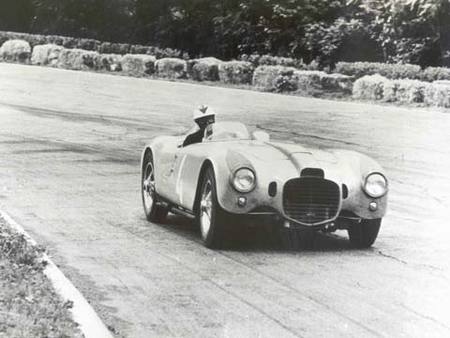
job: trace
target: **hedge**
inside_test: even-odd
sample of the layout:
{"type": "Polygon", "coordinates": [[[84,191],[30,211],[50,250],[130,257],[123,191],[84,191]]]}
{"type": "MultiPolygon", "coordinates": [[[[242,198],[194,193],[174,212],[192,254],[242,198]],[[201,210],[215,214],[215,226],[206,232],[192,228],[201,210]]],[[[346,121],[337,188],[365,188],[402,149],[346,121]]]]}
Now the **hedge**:
{"type": "Polygon", "coordinates": [[[426,88],[425,93],[425,100],[424,98],[426,104],[441,107],[450,108],[450,83],[441,81],[437,81],[432,83],[426,88]]]}
{"type": "Polygon", "coordinates": [[[147,46],[127,44],[106,42],[93,39],[77,38],[54,35],[45,35],[0,31],[0,45],[9,40],[22,40],[27,41],[32,48],[37,45],[54,44],[62,46],[66,48],[73,48],[94,51],[107,54],[146,54],[153,55],[157,58],[174,57],[180,57],[187,58],[187,54],[185,54],[181,51],[170,48],[161,48],[153,46],[147,46]]]}
{"type": "Polygon", "coordinates": [[[29,43],[23,40],[8,40],[1,45],[0,50],[0,60],[11,62],[29,63],[31,55],[31,47],[29,43]]]}
{"type": "Polygon", "coordinates": [[[206,57],[208,58],[203,58],[191,60],[187,62],[187,72],[189,77],[197,81],[219,81],[219,65],[222,61],[216,58],[212,57],[206,57]]]}
{"type": "MultiPolygon", "coordinates": [[[[0,58],[6,61],[26,63],[30,62],[31,55],[31,64],[56,66],[64,69],[83,70],[104,70],[114,72],[122,71],[128,74],[136,76],[145,76],[154,74],[158,76],[173,79],[185,78],[188,72],[191,78],[198,81],[206,80],[234,84],[252,84],[257,89],[266,91],[283,92],[299,92],[310,94],[323,93],[329,91],[335,93],[341,92],[346,93],[352,92],[354,98],[387,102],[408,103],[423,103],[430,105],[450,108],[450,80],[444,80],[450,77],[446,68],[428,68],[424,73],[427,79],[438,78],[443,80],[431,82],[407,79],[389,79],[378,74],[363,76],[352,83],[353,77],[341,74],[328,74],[322,71],[299,70],[293,67],[265,65],[254,68],[252,63],[245,61],[234,61],[224,62],[215,58],[204,58],[187,61],[179,58],[164,58],[157,60],[154,56],[146,54],[130,54],[122,55],[113,53],[99,54],[98,52],[79,49],[68,49],[56,44],[35,45],[32,55],[30,43],[23,40],[7,40],[0,48],[0,58]]],[[[150,49],[135,49],[134,51],[150,51],[150,49]]],[[[397,76],[404,74],[397,69],[397,76]]],[[[387,69],[392,66],[388,64],[387,69]]]]}
{"type": "Polygon", "coordinates": [[[382,100],[384,96],[384,91],[385,83],[389,81],[388,79],[378,74],[373,75],[367,75],[362,77],[355,81],[353,88],[353,97],[357,99],[370,100],[382,100]]]}
{"type": "Polygon", "coordinates": [[[224,83],[233,84],[252,84],[252,78],[254,69],[253,65],[249,62],[241,61],[229,61],[227,62],[223,62],[219,64],[219,80],[224,83]]]}
{"type": "Polygon", "coordinates": [[[298,88],[298,82],[295,76],[296,69],[292,67],[274,66],[260,66],[255,69],[253,76],[252,83],[258,90],[269,91],[296,91],[298,88]]]}
{"type": "Polygon", "coordinates": [[[410,103],[425,103],[426,105],[450,108],[450,81],[438,81],[431,83],[422,81],[405,79],[391,80],[378,75],[365,76],[359,79],[354,83],[353,90],[353,97],[357,99],[362,99],[382,101],[387,102],[410,103]]]}
{"type": "Polygon", "coordinates": [[[422,80],[425,81],[429,81],[429,82],[441,80],[450,80],[450,68],[440,67],[428,67],[423,71],[422,76],[422,80]]]}
{"type": "Polygon", "coordinates": [[[60,52],[57,65],[61,68],[67,69],[78,70],[95,70],[100,69],[101,65],[100,54],[96,52],[92,51],[87,51],[79,49],[64,49],[60,52]]]}
{"type": "Polygon", "coordinates": [[[335,72],[352,76],[359,78],[366,75],[371,75],[378,74],[390,79],[412,79],[430,82],[441,80],[450,80],[450,69],[445,67],[429,67],[423,70],[417,65],[407,64],[387,64],[381,63],[359,62],[350,63],[348,62],[339,62],[336,66],[335,72]]]}
{"type": "Polygon", "coordinates": [[[118,72],[122,71],[122,59],[123,59],[122,55],[116,54],[100,54],[100,69],[113,72],[118,72]]]}
{"type": "Polygon", "coordinates": [[[257,89],[265,91],[286,92],[300,91],[307,93],[319,90],[324,91],[351,92],[352,86],[352,78],[341,74],[330,74],[320,71],[312,71],[298,70],[292,67],[274,66],[259,66],[255,71],[253,77],[253,84],[257,89]]]}
{"type": "Polygon", "coordinates": [[[409,64],[388,64],[384,63],[362,62],[355,62],[351,63],[347,62],[338,62],[336,65],[335,72],[338,73],[359,78],[366,75],[371,75],[378,74],[385,77],[389,79],[421,79],[422,75],[422,71],[420,67],[421,66],[409,64]]]}
{"type": "Polygon", "coordinates": [[[127,54],[122,57],[121,61],[121,65],[122,71],[130,75],[137,76],[142,76],[154,74],[155,68],[156,57],[149,55],[127,54]]]}
{"type": "Polygon", "coordinates": [[[161,77],[173,79],[178,79],[186,77],[187,69],[187,65],[186,61],[181,59],[175,58],[163,58],[156,61],[155,64],[156,74],[161,77]]]}
{"type": "Polygon", "coordinates": [[[31,63],[35,65],[45,65],[56,66],[58,62],[61,53],[64,47],[53,44],[47,44],[43,45],[38,45],[33,48],[31,59],[31,63]]]}

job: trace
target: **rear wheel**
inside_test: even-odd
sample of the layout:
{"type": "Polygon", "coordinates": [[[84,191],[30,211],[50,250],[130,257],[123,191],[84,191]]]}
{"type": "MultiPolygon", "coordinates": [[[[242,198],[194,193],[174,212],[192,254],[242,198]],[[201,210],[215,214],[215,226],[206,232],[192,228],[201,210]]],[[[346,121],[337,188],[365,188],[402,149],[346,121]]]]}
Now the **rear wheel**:
{"type": "Polygon", "coordinates": [[[367,248],[371,246],[375,241],[378,235],[381,224],[381,218],[377,219],[362,219],[360,223],[354,224],[348,228],[348,232],[350,241],[353,247],[360,248],[367,248]]]}
{"type": "Polygon", "coordinates": [[[142,198],[144,210],[147,220],[153,222],[160,223],[164,221],[168,213],[168,209],[159,202],[155,188],[155,184],[154,167],[153,158],[151,152],[148,152],[144,158],[142,169],[141,178],[141,186],[142,198]]]}
{"type": "Polygon", "coordinates": [[[209,248],[214,248],[216,249],[222,247],[224,238],[225,216],[225,211],[220,206],[217,199],[217,194],[215,177],[212,168],[208,168],[203,175],[200,188],[200,196],[198,210],[198,218],[202,239],[205,246],[209,248]]]}

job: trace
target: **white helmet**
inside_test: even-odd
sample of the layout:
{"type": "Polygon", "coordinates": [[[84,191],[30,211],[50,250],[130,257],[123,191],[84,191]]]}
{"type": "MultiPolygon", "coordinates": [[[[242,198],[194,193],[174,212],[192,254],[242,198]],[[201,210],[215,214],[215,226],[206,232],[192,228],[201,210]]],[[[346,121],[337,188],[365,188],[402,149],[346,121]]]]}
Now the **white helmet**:
{"type": "Polygon", "coordinates": [[[195,121],[198,119],[205,117],[214,116],[216,115],[213,109],[205,105],[201,105],[200,107],[193,111],[193,120],[195,121]]]}

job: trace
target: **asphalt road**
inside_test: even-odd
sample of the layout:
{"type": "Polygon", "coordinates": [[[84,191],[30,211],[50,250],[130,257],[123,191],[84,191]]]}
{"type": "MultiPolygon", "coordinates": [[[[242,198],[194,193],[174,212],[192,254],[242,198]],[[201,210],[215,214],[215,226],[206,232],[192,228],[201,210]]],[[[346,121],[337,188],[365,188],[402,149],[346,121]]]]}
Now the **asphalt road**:
{"type": "Polygon", "coordinates": [[[50,248],[50,253],[118,336],[135,337],[339,337],[381,336],[400,337],[450,337],[450,226],[447,215],[450,205],[450,113],[442,111],[331,101],[204,86],[16,65],[0,64],[0,208],[9,213],[39,241],[50,248]],[[391,187],[389,212],[384,220],[379,237],[373,248],[368,250],[351,250],[344,232],[319,238],[311,252],[285,252],[260,233],[251,234],[256,237],[226,251],[211,251],[201,246],[198,229],[190,222],[173,215],[164,226],[145,222],[141,205],[139,186],[139,157],[143,145],[154,135],[177,133],[190,126],[191,110],[200,103],[208,103],[220,113],[220,119],[235,119],[269,130],[273,138],[289,139],[322,147],[336,147],[361,151],[378,159],[389,173],[391,187]]]}

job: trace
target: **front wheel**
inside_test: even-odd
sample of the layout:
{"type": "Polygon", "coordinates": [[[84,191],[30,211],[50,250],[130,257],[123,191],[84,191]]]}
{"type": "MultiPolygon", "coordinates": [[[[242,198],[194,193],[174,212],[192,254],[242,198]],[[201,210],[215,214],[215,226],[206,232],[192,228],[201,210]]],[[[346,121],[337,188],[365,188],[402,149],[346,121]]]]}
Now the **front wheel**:
{"type": "Polygon", "coordinates": [[[353,247],[360,248],[369,248],[375,241],[378,235],[381,224],[381,218],[377,219],[362,219],[360,223],[353,224],[348,230],[349,238],[351,243],[353,247]]]}
{"type": "Polygon", "coordinates": [[[205,246],[209,248],[216,249],[222,247],[224,238],[225,217],[225,213],[218,203],[217,197],[216,182],[213,170],[208,168],[202,178],[200,189],[200,196],[198,210],[198,218],[202,239],[205,246]]]}
{"type": "Polygon", "coordinates": [[[151,153],[147,153],[144,158],[142,167],[141,180],[141,188],[143,205],[145,214],[148,221],[159,223],[162,223],[165,219],[168,213],[168,209],[165,207],[159,204],[158,198],[155,187],[154,165],[152,155],[151,153]]]}

